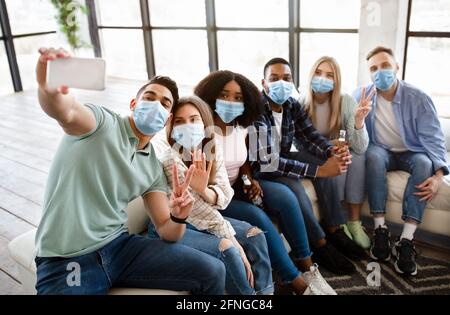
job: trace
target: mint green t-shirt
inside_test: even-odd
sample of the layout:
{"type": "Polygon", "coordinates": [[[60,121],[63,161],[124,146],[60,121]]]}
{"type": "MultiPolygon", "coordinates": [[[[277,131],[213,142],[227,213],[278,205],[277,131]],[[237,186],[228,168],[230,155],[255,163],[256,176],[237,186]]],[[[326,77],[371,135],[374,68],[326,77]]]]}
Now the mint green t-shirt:
{"type": "Polygon", "coordinates": [[[128,117],[123,117],[103,107],[85,104],[95,115],[96,127],[92,133],[79,137],[64,135],[55,156],[48,177],[44,201],[43,215],[36,234],[36,253],[38,257],[75,257],[92,252],[106,245],[127,230],[127,215],[124,210],[130,201],[149,192],[167,192],[167,183],[162,167],[150,143],[142,150],[138,150],[138,139],[132,131],[128,117]]]}

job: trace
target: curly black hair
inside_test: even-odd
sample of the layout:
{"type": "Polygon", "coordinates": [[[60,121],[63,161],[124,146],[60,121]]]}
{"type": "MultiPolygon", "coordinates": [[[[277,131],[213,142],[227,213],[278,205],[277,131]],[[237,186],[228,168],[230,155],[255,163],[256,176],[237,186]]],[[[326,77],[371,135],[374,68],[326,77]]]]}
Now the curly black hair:
{"type": "Polygon", "coordinates": [[[151,79],[144,85],[140,88],[137,94],[136,99],[139,99],[140,96],[147,86],[151,84],[157,84],[161,85],[165,87],[171,92],[173,99],[173,104],[177,104],[177,103],[179,99],[179,95],[178,88],[176,82],[171,79],[170,77],[164,76],[155,76],[151,79]]]}
{"type": "Polygon", "coordinates": [[[255,85],[251,81],[241,74],[226,70],[219,70],[211,73],[198,83],[194,90],[194,94],[198,96],[208,104],[215,116],[217,115],[215,111],[216,107],[216,101],[218,98],[225,85],[231,81],[236,81],[242,91],[244,106],[245,106],[244,113],[240,116],[236,118],[235,123],[245,128],[253,124],[264,111],[264,101],[261,93],[255,85]]]}

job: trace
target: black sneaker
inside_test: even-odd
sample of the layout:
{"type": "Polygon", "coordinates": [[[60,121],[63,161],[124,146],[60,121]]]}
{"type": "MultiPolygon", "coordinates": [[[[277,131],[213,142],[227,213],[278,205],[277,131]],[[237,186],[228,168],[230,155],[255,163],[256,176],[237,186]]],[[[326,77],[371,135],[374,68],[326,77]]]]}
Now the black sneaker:
{"type": "Polygon", "coordinates": [[[338,250],[343,254],[349,258],[353,260],[361,260],[367,258],[367,255],[364,249],[351,239],[347,235],[341,227],[336,232],[327,235],[327,240],[338,250]]]}
{"type": "Polygon", "coordinates": [[[392,254],[396,259],[394,265],[397,272],[401,274],[409,275],[413,276],[417,275],[417,268],[416,259],[417,253],[415,249],[414,245],[412,241],[407,239],[403,239],[396,242],[392,249],[392,254]]]}
{"type": "Polygon", "coordinates": [[[331,272],[338,275],[346,275],[351,274],[357,270],[351,261],[350,261],[343,255],[330,243],[326,243],[326,245],[313,250],[312,260],[320,266],[325,268],[331,272]]]}
{"type": "Polygon", "coordinates": [[[370,257],[375,260],[382,261],[389,261],[391,256],[391,248],[392,246],[390,238],[390,233],[386,227],[379,226],[379,227],[375,229],[373,236],[372,244],[370,250],[370,257]]]}

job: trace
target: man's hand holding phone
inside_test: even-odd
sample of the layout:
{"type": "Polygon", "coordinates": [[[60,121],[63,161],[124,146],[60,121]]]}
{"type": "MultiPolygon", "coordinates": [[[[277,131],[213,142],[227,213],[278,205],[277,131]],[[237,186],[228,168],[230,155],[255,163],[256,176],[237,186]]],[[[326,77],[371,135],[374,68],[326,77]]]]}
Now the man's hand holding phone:
{"type": "MultiPolygon", "coordinates": [[[[39,86],[38,91],[39,102],[44,112],[50,117],[54,118],[61,126],[66,134],[74,136],[79,136],[84,135],[94,130],[96,123],[95,116],[91,110],[77,102],[73,96],[69,95],[69,86],[65,84],[61,84],[57,85],[58,80],[53,80],[53,84],[49,85],[50,76],[56,76],[60,79],[65,80],[65,77],[70,77],[71,73],[58,73],[58,69],[49,67],[50,63],[59,61],[68,60],[72,58],[70,54],[62,48],[58,49],[50,48],[39,48],[40,55],[38,61],[36,69],[36,74],[37,82],[39,86]],[[51,74],[49,70],[55,71],[51,74]]],[[[87,78],[90,74],[84,74],[87,78]]]]}
{"type": "Polygon", "coordinates": [[[40,55],[37,66],[36,71],[37,81],[40,89],[42,89],[46,92],[53,94],[58,93],[64,94],[68,94],[69,90],[67,86],[61,86],[56,88],[52,88],[48,87],[47,82],[47,72],[48,62],[50,62],[58,59],[69,58],[71,57],[70,53],[61,48],[60,49],[48,48],[40,48],[39,51],[40,55]]]}

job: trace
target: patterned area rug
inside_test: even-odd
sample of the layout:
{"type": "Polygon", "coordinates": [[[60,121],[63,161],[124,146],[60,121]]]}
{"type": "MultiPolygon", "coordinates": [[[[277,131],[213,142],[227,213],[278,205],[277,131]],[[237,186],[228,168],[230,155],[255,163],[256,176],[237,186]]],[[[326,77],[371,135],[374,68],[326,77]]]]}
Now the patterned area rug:
{"type": "Polygon", "coordinates": [[[394,268],[393,261],[382,263],[369,265],[371,261],[354,262],[357,270],[354,274],[347,276],[338,276],[334,275],[323,268],[319,270],[328,282],[336,291],[340,295],[442,295],[450,294],[450,262],[443,261],[432,258],[424,257],[419,255],[417,259],[418,267],[418,274],[413,277],[405,277],[397,274],[394,268]],[[369,287],[368,283],[374,285],[369,287]],[[378,276],[377,278],[377,269],[379,271],[378,276]]]}

